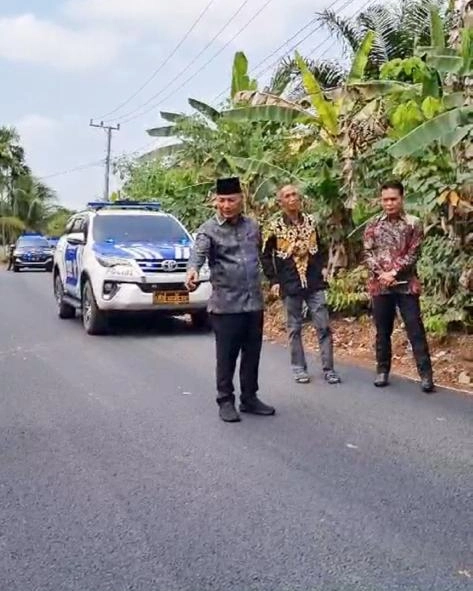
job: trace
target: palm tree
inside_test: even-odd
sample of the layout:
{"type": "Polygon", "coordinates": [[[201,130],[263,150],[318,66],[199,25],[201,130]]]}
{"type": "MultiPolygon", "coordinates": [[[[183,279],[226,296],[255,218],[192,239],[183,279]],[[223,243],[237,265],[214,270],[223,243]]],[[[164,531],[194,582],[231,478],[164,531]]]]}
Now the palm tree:
{"type": "MultiPolygon", "coordinates": [[[[305,95],[300,69],[296,60],[294,57],[285,57],[279,64],[264,92],[286,97],[292,100],[297,100],[305,95]]],[[[336,61],[322,60],[314,60],[307,57],[304,60],[308,69],[318,81],[320,85],[323,89],[328,89],[340,86],[344,81],[348,73],[344,66],[336,61]]]]}
{"type": "MultiPolygon", "coordinates": [[[[372,51],[369,58],[366,70],[367,76],[371,78],[378,76],[380,67],[385,63],[396,58],[404,59],[413,55],[415,44],[428,45],[430,38],[430,16],[432,8],[438,10],[443,17],[447,14],[447,2],[443,0],[401,0],[396,4],[374,4],[355,16],[350,18],[339,16],[334,11],[326,10],[318,15],[318,19],[330,32],[338,37],[348,54],[355,53],[359,49],[363,39],[368,31],[374,31],[375,35],[372,51]]],[[[450,29],[450,19],[444,19],[445,31],[450,29]]]]}

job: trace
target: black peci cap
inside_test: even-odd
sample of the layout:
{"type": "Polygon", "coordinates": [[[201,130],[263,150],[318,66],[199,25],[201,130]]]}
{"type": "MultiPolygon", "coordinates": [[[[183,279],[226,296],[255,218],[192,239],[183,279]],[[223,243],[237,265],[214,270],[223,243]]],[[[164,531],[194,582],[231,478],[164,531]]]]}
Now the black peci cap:
{"type": "Polygon", "coordinates": [[[232,177],[228,178],[217,179],[216,186],[216,195],[229,195],[241,193],[241,188],[240,181],[238,177],[232,177]]]}

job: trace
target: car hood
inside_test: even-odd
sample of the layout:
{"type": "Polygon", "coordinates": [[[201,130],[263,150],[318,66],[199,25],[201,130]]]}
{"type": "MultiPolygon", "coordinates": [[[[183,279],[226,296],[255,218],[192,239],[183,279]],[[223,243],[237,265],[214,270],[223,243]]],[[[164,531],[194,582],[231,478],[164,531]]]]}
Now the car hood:
{"type": "Polygon", "coordinates": [[[15,251],[25,254],[26,253],[42,253],[51,251],[51,247],[47,246],[18,246],[20,247],[15,247],[15,251]]]}
{"type": "Polygon", "coordinates": [[[114,256],[122,258],[131,259],[162,260],[188,260],[190,253],[190,242],[186,244],[179,243],[173,244],[167,244],[152,242],[131,242],[117,243],[108,241],[95,243],[93,247],[94,252],[103,256],[114,256]]]}

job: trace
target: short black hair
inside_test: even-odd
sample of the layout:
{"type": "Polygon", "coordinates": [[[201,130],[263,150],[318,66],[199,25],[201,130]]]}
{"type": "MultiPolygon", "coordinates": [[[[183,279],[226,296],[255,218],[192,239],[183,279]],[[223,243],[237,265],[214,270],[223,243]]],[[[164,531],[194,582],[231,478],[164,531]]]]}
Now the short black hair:
{"type": "Polygon", "coordinates": [[[381,187],[381,191],[389,189],[397,190],[400,194],[402,196],[404,196],[404,185],[399,181],[395,180],[391,180],[384,183],[381,187]]]}

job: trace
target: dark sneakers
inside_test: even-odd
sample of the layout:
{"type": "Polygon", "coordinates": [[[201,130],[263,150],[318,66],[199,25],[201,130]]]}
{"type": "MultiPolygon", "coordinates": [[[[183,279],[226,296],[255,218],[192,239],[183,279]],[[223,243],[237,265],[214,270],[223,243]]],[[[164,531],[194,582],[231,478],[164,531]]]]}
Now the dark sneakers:
{"type": "Polygon", "coordinates": [[[435,391],[435,387],[432,376],[423,376],[425,377],[421,377],[421,388],[424,393],[429,394],[433,393],[435,391]]]}
{"type": "Polygon", "coordinates": [[[246,400],[242,400],[240,406],[240,412],[263,416],[270,416],[275,414],[275,408],[267,405],[260,400],[256,397],[246,400]]]}
{"type": "Polygon", "coordinates": [[[377,374],[375,379],[374,381],[374,385],[379,388],[388,386],[389,384],[389,374],[384,372],[377,374]]]}
{"type": "Polygon", "coordinates": [[[238,422],[241,420],[239,415],[235,408],[235,404],[229,400],[219,404],[219,415],[221,419],[225,422],[238,422]]]}
{"type": "MultiPolygon", "coordinates": [[[[435,386],[431,375],[421,377],[421,388],[424,393],[429,394],[435,392],[435,386]]],[[[378,373],[374,381],[374,385],[377,387],[385,387],[389,385],[389,373],[378,373]]]]}

